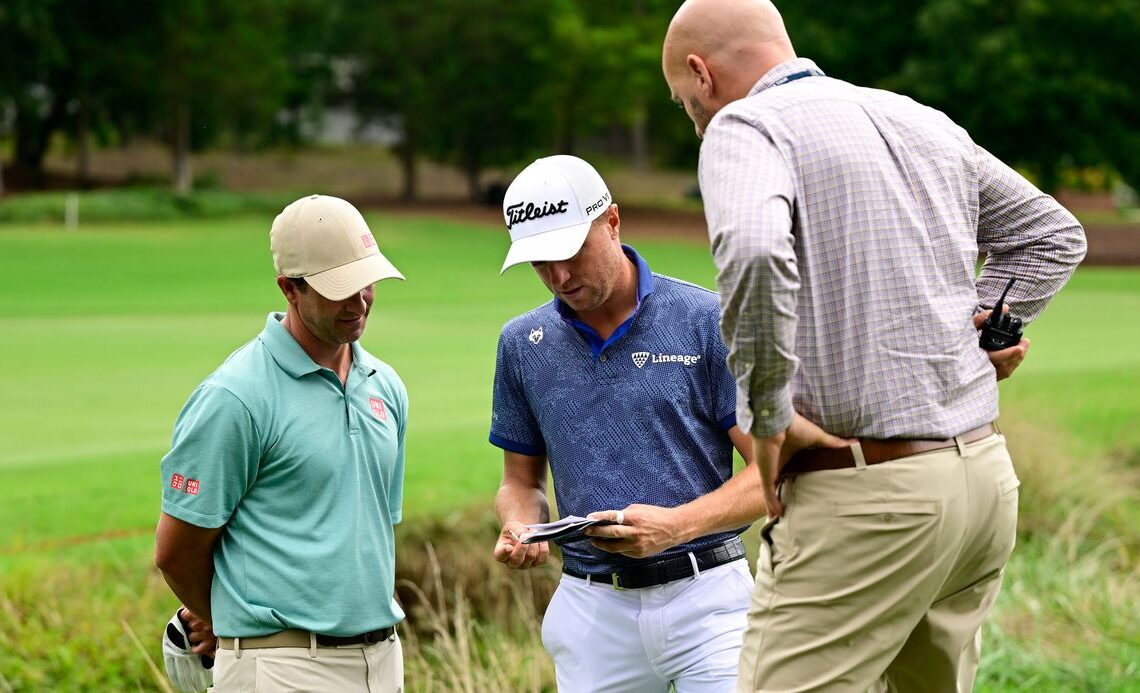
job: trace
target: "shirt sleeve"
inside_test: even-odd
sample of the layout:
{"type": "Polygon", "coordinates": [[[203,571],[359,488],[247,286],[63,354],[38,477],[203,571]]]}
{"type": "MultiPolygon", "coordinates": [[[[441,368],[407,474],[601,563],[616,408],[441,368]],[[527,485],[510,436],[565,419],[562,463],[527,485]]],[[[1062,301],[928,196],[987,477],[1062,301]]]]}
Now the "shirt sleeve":
{"type": "Polygon", "coordinates": [[[260,443],[253,419],[245,405],[232,393],[221,387],[202,385],[192,394],[176,420],[171,451],[161,461],[163,488],[162,511],[172,516],[199,527],[214,528],[224,525],[256,477],[260,459],[260,443]]]}
{"type": "Polygon", "coordinates": [[[500,335],[497,351],[493,391],[492,418],[489,440],[493,445],[512,452],[534,456],[545,454],[545,444],[536,419],[527,400],[518,364],[509,347],[505,329],[500,335]]]}
{"type": "Polygon", "coordinates": [[[708,333],[710,342],[706,351],[709,355],[708,365],[711,390],[713,414],[719,428],[725,432],[737,424],[737,399],[736,383],[728,364],[728,351],[719,332],[719,316],[714,313],[710,316],[711,328],[708,333]]]}
{"type": "Polygon", "coordinates": [[[737,419],[741,428],[763,438],[787,429],[793,417],[790,381],[799,363],[795,355],[796,303],[800,283],[792,232],[792,210],[795,198],[792,174],[773,142],[757,126],[734,113],[722,113],[707,130],[701,148],[699,174],[721,302],[721,329],[738,392],[737,419]]]}
{"type": "Polygon", "coordinates": [[[409,406],[407,389],[402,380],[396,377],[397,392],[396,401],[398,417],[397,440],[397,448],[392,475],[388,487],[388,504],[390,521],[394,526],[402,521],[402,505],[405,471],[405,446],[409,406]]]}
{"type": "Polygon", "coordinates": [[[1083,229],[1075,217],[1052,198],[1039,190],[1018,173],[979,146],[977,151],[979,194],[978,246],[987,256],[977,283],[980,308],[992,308],[1011,276],[1018,278],[1006,298],[1012,312],[1027,324],[1038,316],[1052,297],[1063,287],[1085,255],[1086,241],[1083,229]]]}

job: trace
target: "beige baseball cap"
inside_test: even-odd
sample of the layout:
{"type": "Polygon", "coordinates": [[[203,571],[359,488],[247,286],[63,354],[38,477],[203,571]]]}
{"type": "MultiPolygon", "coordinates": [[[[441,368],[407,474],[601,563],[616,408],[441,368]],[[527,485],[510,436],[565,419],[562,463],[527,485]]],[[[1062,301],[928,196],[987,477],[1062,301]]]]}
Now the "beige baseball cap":
{"type": "Polygon", "coordinates": [[[330,300],[343,300],[378,281],[389,278],[406,279],[390,261],[382,255],[374,237],[359,211],[347,201],[336,197],[315,194],[300,199],[286,206],[273,222],[270,233],[270,243],[275,267],[278,273],[287,277],[302,277],[322,296],[330,300]]]}
{"type": "Polygon", "coordinates": [[[561,261],[576,255],[585,241],[592,223],[610,208],[612,200],[605,182],[592,166],[580,158],[568,155],[557,155],[536,160],[516,177],[505,194],[503,212],[512,243],[500,272],[516,264],[537,261],[561,261]]]}

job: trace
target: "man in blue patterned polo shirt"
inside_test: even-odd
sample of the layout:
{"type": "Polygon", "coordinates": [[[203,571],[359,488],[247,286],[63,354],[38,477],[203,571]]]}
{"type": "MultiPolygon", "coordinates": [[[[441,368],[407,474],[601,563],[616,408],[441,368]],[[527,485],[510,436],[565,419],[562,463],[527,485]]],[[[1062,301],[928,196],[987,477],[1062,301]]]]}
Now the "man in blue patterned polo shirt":
{"type": "Polygon", "coordinates": [[[603,180],[587,162],[568,155],[537,160],[517,177],[506,193],[503,213],[513,241],[503,268],[529,261],[554,299],[508,322],[498,343],[490,442],[504,450],[504,476],[495,505],[503,527],[494,551],[497,558],[514,569],[544,564],[549,545],[518,542],[526,525],[550,519],[545,486],[549,463],[561,517],[590,515],[617,523],[587,530],[595,538],[563,545],[563,577],[543,620],[543,640],[555,663],[560,691],[588,691],[728,691],[733,685],[752,584],[739,534],[765,510],[753,466],[732,475],[733,446],[748,460],[748,437],[735,424],[736,391],[718,329],[717,294],[691,284],[654,273],[632,248],[619,243],[620,215],[603,180]]]}

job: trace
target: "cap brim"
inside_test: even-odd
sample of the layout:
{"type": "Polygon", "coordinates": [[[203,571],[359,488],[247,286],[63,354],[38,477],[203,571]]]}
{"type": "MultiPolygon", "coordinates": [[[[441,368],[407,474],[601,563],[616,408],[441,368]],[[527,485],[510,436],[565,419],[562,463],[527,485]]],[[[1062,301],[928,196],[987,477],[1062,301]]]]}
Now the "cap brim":
{"type": "Polygon", "coordinates": [[[402,280],[406,278],[382,255],[378,253],[331,269],[304,277],[306,282],[325,298],[335,301],[343,300],[359,292],[368,286],[384,279],[394,278],[402,280]]]}
{"type": "Polygon", "coordinates": [[[592,221],[588,221],[573,227],[567,227],[554,230],[520,239],[512,243],[500,272],[505,272],[509,267],[526,262],[549,261],[562,261],[574,256],[581,248],[591,228],[592,221]]]}

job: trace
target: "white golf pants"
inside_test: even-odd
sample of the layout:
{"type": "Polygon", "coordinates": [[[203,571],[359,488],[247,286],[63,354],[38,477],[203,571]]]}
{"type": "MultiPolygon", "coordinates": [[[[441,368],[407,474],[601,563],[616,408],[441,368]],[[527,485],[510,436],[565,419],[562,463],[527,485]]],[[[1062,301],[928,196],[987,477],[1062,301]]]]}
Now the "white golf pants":
{"type": "Polygon", "coordinates": [[[650,588],[617,590],[611,584],[563,575],[547,609],[542,626],[543,644],[555,662],[558,689],[563,693],[664,693],[672,683],[678,693],[718,693],[734,691],[741,645],[754,582],[744,558],[703,571],[699,575],[650,588]]]}

